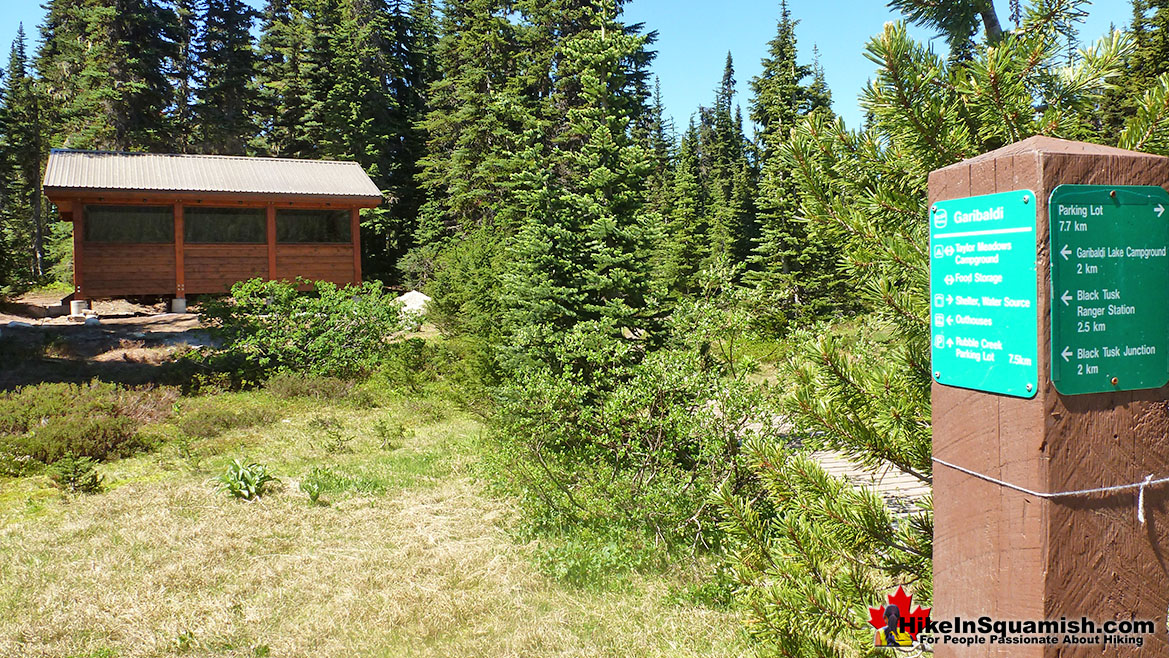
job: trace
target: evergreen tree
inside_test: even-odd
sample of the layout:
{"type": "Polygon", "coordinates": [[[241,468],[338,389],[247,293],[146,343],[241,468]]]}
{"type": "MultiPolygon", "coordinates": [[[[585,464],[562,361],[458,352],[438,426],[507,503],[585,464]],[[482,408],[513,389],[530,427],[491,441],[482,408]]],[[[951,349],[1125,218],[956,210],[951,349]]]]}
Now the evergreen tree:
{"type": "Polygon", "coordinates": [[[1169,3],[1165,0],[1132,0],[1132,18],[1127,33],[1134,46],[1132,54],[1126,58],[1124,71],[1117,79],[1102,105],[1102,137],[1105,141],[1114,142],[1118,139],[1127,122],[1137,115],[1138,109],[1147,95],[1158,90],[1161,77],[1169,71],[1169,3]]]}
{"type": "Polygon", "coordinates": [[[860,656],[872,652],[872,634],[856,613],[902,583],[924,607],[931,596],[932,514],[927,500],[917,509],[895,514],[878,498],[824,472],[806,451],[835,450],[868,467],[892,466],[927,483],[931,478],[928,256],[925,173],[1034,134],[1076,137],[1090,121],[1124,53],[1124,44],[1110,37],[1083,53],[1074,68],[1066,71],[1060,23],[1067,17],[1040,2],[1029,8],[1020,32],[990,48],[980,45],[969,62],[948,62],[908,38],[904,24],[891,24],[868,45],[868,56],[881,67],[861,99],[873,119],[865,131],[851,133],[826,113],[814,113],[798,125],[782,153],[797,183],[801,213],[810,220],[809,230],[834,243],[841,254],[843,275],[871,311],[855,321],[861,336],[848,339],[827,326],[797,334],[798,353],[779,376],[793,386],[782,407],[802,445],[794,454],[783,443],[751,441],[745,447],[768,494],[752,502],[725,491],[722,496],[731,566],[752,619],[752,632],[778,654],[790,656],[860,656]],[[1061,76],[1085,82],[1070,96],[1061,76]]]}
{"type": "MultiPolygon", "coordinates": [[[[427,136],[427,154],[421,161],[419,179],[427,199],[420,212],[418,239],[425,254],[416,256],[416,262],[428,260],[450,237],[467,234],[478,227],[493,226],[505,232],[511,230],[499,216],[514,171],[525,125],[529,123],[531,104],[519,74],[518,59],[521,48],[517,26],[508,19],[508,3],[501,0],[471,0],[459,2],[449,1],[444,5],[442,36],[437,46],[438,77],[429,88],[430,108],[421,125],[427,136]]],[[[431,267],[420,263],[415,268],[422,273],[431,267]]]]}
{"type": "Polygon", "coordinates": [[[660,242],[660,276],[666,289],[680,295],[687,295],[697,291],[698,287],[697,277],[701,264],[710,259],[710,244],[706,217],[707,201],[702,182],[702,173],[699,161],[699,135],[695,123],[691,121],[687,130],[681,139],[674,168],[674,176],[671,186],[670,210],[666,223],[665,234],[660,242]]]}
{"type": "Polygon", "coordinates": [[[307,57],[309,29],[303,13],[292,8],[290,0],[269,0],[261,15],[261,34],[257,49],[257,73],[255,77],[259,130],[251,145],[254,151],[275,157],[294,157],[308,154],[312,150],[304,128],[307,102],[307,57]]]}
{"type": "Polygon", "coordinates": [[[47,267],[45,255],[46,230],[41,189],[41,184],[47,147],[41,110],[43,103],[40,89],[30,70],[24,27],[20,25],[11,49],[2,87],[3,117],[2,153],[4,161],[4,194],[2,211],[6,234],[0,238],[13,253],[25,255],[29,259],[16,270],[17,276],[25,282],[37,281],[45,274],[47,267]]]}
{"type": "Polygon", "coordinates": [[[171,71],[172,85],[174,89],[174,115],[176,130],[174,142],[177,151],[186,152],[190,151],[197,136],[194,133],[195,120],[194,113],[196,80],[198,71],[199,59],[196,48],[199,38],[200,14],[198,6],[199,0],[174,0],[173,4],[176,17],[175,59],[171,71]]]}
{"type": "Polygon", "coordinates": [[[249,139],[256,133],[256,127],[252,117],[255,109],[253,77],[256,69],[256,59],[250,30],[257,13],[240,0],[206,0],[202,30],[198,36],[196,50],[199,86],[195,91],[195,102],[192,112],[197,132],[198,148],[205,153],[243,155],[249,139]]]}
{"type": "Polygon", "coordinates": [[[952,57],[958,59],[970,59],[974,45],[974,40],[980,25],[984,28],[988,42],[994,43],[1002,38],[1003,32],[992,0],[954,0],[946,2],[938,2],[934,0],[891,0],[888,6],[900,11],[911,21],[939,30],[950,45],[952,57]]]}
{"type": "Polygon", "coordinates": [[[698,142],[698,157],[703,194],[709,199],[706,237],[710,244],[703,250],[707,256],[701,264],[704,269],[728,262],[740,267],[748,257],[757,227],[754,203],[756,176],[754,165],[750,160],[748,145],[743,130],[741,115],[734,102],[735,88],[733,56],[728,52],[722,78],[715,92],[715,101],[712,107],[699,107],[698,142]]]}
{"type": "Polygon", "coordinates": [[[791,170],[780,154],[799,118],[815,111],[829,112],[830,98],[821,68],[799,64],[795,30],[797,23],[791,16],[787,3],[783,2],[776,36],[769,44],[768,57],[764,59],[762,73],[753,80],[752,118],[758,127],[756,138],[760,148],[761,174],[758,198],[760,231],[750,260],[752,267],[745,277],[759,292],[757,312],[762,326],[775,330],[788,319],[815,318],[831,308],[845,306],[849,293],[835,274],[835,251],[830,245],[811,240],[798,213],[798,190],[791,170]],[[814,77],[811,86],[803,82],[809,75],[814,77]]]}
{"type": "Polygon", "coordinates": [[[513,371],[530,367],[587,371],[588,353],[566,364],[556,351],[571,333],[610,343],[633,342],[644,338],[656,326],[649,301],[650,279],[648,257],[656,219],[647,214],[642,186],[653,165],[648,152],[633,141],[629,116],[613,109],[630,105],[629,95],[636,95],[637,61],[647,39],[629,35],[617,21],[618,7],[611,0],[596,3],[596,9],[588,18],[593,24],[562,42],[554,94],[576,95],[577,104],[569,110],[550,150],[540,143],[532,144],[524,158],[535,165],[526,172],[519,207],[524,220],[512,250],[513,268],[504,278],[508,343],[505,360],[513,371]]]}
{"type": "Polygon", "coordinates": [[[65,146],[85,148],[170,150],[174,146],[173,125],[168,113],[174,102],[173,89],[167,75],[177,55],[175,44],[177,18],[173,11],[150,0],[103,0],[81,4],[64,0],[49,0],[47,25],[42,32],[44,44],[38,67],[42,72],[53,71],[46,76],[55,102],[61,103],[57,128],[65,146]]]}

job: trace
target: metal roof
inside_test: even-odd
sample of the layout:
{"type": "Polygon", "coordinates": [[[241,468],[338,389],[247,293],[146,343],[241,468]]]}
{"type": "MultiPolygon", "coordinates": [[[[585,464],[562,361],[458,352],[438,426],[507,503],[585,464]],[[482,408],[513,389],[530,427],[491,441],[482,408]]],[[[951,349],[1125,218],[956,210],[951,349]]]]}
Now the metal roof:
{"type": "Polygon", "coordinates": [[[71,190],[136,191],[196,193],[223,193],[354,198],[380,202],[383,195],[359,164],[352,162],[207,155],[164,154],[89,151],[54,149],[49,156],[44,182],[45,192],[71,190]]]}

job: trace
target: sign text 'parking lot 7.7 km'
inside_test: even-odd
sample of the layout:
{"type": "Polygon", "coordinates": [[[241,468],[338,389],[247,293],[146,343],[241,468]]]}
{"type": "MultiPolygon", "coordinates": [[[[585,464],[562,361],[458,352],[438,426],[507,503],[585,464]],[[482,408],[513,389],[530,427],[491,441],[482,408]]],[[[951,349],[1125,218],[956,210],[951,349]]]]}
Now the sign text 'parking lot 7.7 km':
{"type": "Polygon", "coordinates": [[[1169,305],[1165,297],[1169,290],[1169,214],[1169,194],[1157,186],[1060,185],[1052,191],[1049,206],[1052,293],[1051,308],[1052,381],[1059,392],[1066,395],[1157,388],[1169,383],[1169,305]]]}
{"type": "Polygon", "coordinates": [[[930,210],[931,355],[934,380],[942,384],[1027,398],[1035,396],[1038,386],[1038,324],[1036,254],[1036,202],[1033,192],[1023,190],[937,202],[930,210]]]}

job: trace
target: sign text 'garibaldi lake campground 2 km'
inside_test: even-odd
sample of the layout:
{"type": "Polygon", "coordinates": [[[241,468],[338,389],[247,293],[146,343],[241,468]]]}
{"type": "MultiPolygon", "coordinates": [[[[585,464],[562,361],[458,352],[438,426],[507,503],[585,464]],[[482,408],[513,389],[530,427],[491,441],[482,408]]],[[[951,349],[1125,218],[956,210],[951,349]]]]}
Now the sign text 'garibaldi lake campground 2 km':
{"type": "Polygon", "coordinates": [[[1066,395],[1157,388],[1169,382],[1169,215],[1169,194],[1159,186],[1060,185],[1053,190],[1049,204],[1052,296],[1051,335],[1052,381],[1059,392],[1066,395]]]}
{"type": "Polygon", "coordinates": [[[1038,386],[1038,342],[1036,248],[1037,203],[1033,191],[1021,190],[938,202],[930,210],[931,301],[930,312],[933,377],[942,384],[1027,398],[1035,396],[1038,386]]]}

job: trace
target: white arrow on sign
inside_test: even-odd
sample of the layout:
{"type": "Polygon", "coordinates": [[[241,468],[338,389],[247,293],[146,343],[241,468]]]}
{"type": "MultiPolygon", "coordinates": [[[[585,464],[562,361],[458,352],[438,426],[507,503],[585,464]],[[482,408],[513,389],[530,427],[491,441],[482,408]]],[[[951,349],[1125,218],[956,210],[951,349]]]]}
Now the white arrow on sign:
{"type": "Polygon", "coordinates": [[[1061,355],[1065,360],[1065,361],[1069,361],[1072,354],[1070,350],[1070,348],[1065,346],[1065,348],[1061,355]]]}
{"type": "Polygon", "coordinates": [[[946,323],[947,325],[951,325],[953,324],[953,320],[952,316],[947,316],[946,319],[946,323]]]}
{"type": "Polygon", "coordinates": [[[1061,297],[1060,299],[1064,302],[1065,305],[1069,305],[1069,303],[1072,298],[1067,290],[1061,297]]]}
{"type": "Polygon", "coordinates": [[[1066,244],[1059,252],[1062,256],[1066,261],[1071,253],[1071,251],[1066,244]]]}
{"type": "Polygon", "coordinates": [[[1163,205],[1159,203],[1153,210],[1157,213],[1158,217],[1161,217],[1164,212],[1165,209],[1163,205]]]}
{"type": "Polygon", "coordinates": [[[946,303],[949,304],[953,302],[953,298],[952,295],[947,295],[946,299],[946,303]]]}

